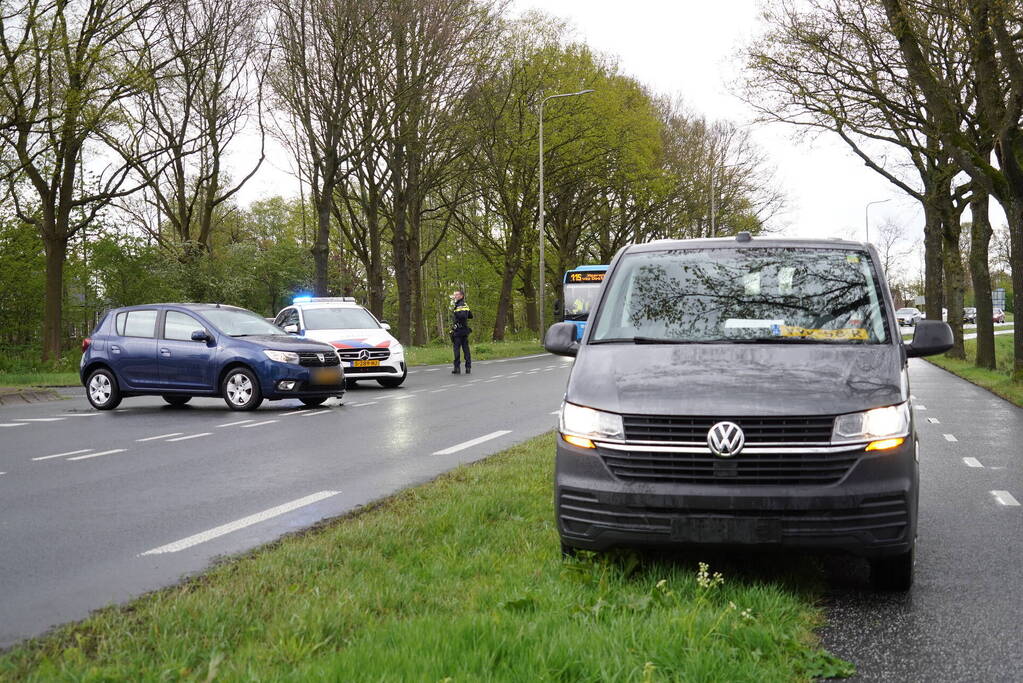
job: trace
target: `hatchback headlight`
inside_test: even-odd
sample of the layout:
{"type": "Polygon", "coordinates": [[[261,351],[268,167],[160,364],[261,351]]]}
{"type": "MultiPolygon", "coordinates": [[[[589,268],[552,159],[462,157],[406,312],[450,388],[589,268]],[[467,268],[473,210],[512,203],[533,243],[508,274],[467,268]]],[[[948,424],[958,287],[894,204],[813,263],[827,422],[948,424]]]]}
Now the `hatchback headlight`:
{"type": "Polygon", "coordinates": [[[856,413],[841,415],[835,419],[831,441],[835,443],[845,443],[871,441],[866,450],[884,450],[901,445],[909,432],[910,422],[909,401],[900,404],[856,413]]]}
{"type": "Polygon", "coordinates": [[[299,353],[271,350],[263,350],[263,353],[271,360],[278,362],[296,364],[300,363],[299,353]]]}
{"type": "Polygon", "coordinates": [[[575,445],[590,448],[594,447],[590,439],[607,440],[622,440],[624,436],[623,422],[620,415],[615,414],[575,405],[567,402],[562,405],[560,420],[560,430],[565,437],[576,437],[572,439],[565,439],[575,445]]]}

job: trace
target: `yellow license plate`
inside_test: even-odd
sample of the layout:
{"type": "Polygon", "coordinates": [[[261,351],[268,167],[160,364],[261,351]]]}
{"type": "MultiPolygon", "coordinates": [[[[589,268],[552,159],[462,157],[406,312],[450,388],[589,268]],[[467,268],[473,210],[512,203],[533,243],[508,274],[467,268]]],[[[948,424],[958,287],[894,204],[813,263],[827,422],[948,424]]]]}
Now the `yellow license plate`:
{"type": "Polygon", "coordinates": [[[330,368],[328,369],[320,369],[313,372],[312,381],[315,384],[338,384],[341,378],[341,374],[339,368],[330,368]]]}
{"type": "Polygon", "coordinates": [[[380,360],[354,360],[353,363],[353,367],[376,367],[380,365],[380,360]]]}

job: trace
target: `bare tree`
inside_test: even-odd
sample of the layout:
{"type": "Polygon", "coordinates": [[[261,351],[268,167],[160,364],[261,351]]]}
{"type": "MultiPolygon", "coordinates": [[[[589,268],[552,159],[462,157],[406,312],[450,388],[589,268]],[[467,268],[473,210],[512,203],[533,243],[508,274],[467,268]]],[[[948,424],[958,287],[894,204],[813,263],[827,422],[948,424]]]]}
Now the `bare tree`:
{"type": "Polygon", "coordinates": [[[380,24],[377,3],[367,0],[270,0],[272,30],[275,53],[269,76],[269,81],[283,115],[277,131],[284,143],[291,147],[299,161],[299,173],[309,185],[317,220],[315,239],[312,249],[315,265],[314,289],[318,295],[328,294],[328,270],[332,209],[335,191],[349,173],[352,162],[365,152],[363,145],[343,144],[345,129],[350,126],[359,109],[358,83],[363,73],[380,54],[380,24]]]}
{"type": "MultiPolygon", "coordinates": [[[[119,152],[146,186],[145,195],[155,208],[157,220],[170,226],[175,242],[189,254],[195,249],[208,250],[217,210],[230,200],[258,170],[265,156],[262,108],[266,57],[257,39],[262,7],[253,0],[169,0],[159,18],[159,30],[164,38],[161,49],[150,54],[150,62],[163,61],[168,65],[167,75],[136,96],[128,136],[108,137],[107,142],[119,152]],[[258,133],[259,159],[234,183],[227,177],[226,156],[243,132],[254,130],[258,133]]],[[[162,225],[154,226],[157,237],[163,238],[162,225]]]]}

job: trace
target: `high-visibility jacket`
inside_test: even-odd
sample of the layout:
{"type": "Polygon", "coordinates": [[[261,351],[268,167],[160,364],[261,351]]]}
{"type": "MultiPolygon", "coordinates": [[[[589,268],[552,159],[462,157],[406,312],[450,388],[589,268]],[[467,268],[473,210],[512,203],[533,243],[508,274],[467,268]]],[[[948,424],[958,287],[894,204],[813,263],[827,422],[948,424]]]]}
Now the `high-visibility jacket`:
{"type": "Polygon", "coordinates": [[[472,331],[468,324],[468,320],[474,317],[464,299],[457,301],[452,310],[452,321],[453,319],[451,334],[454,336],[467,336],[472,331]]]}

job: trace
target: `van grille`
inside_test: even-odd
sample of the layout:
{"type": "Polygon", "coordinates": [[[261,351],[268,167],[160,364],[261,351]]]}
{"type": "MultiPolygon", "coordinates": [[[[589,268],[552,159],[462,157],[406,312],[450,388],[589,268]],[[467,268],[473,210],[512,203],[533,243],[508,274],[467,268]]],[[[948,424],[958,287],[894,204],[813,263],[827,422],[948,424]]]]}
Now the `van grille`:
{"type": "Polygon", "coordinates": [[[833,453],[797,453],[741,454],[725,460],[709,453],[675,453],[636,451],[620,451],[597,447],[599,454],[610,471],[620,480],[673,483],[729,485],[823,485],[835,483],[842,479],[855,463],[861,454],[858,450],[833,453]]]}
{"type": "Polygon", "coordinates": [[[708,432],[715,423],[727,420],[738,425],[744,432],[746,445],[758,445],[779,444],[790,445],[816,443],[827,444],[831,439],[834,416],[784,417],[765,416],[755,417],[690,417],[635,415],[623,415],[624,428],[626,441],[652,441],[697,444],[705,444],[708,432]]]}

